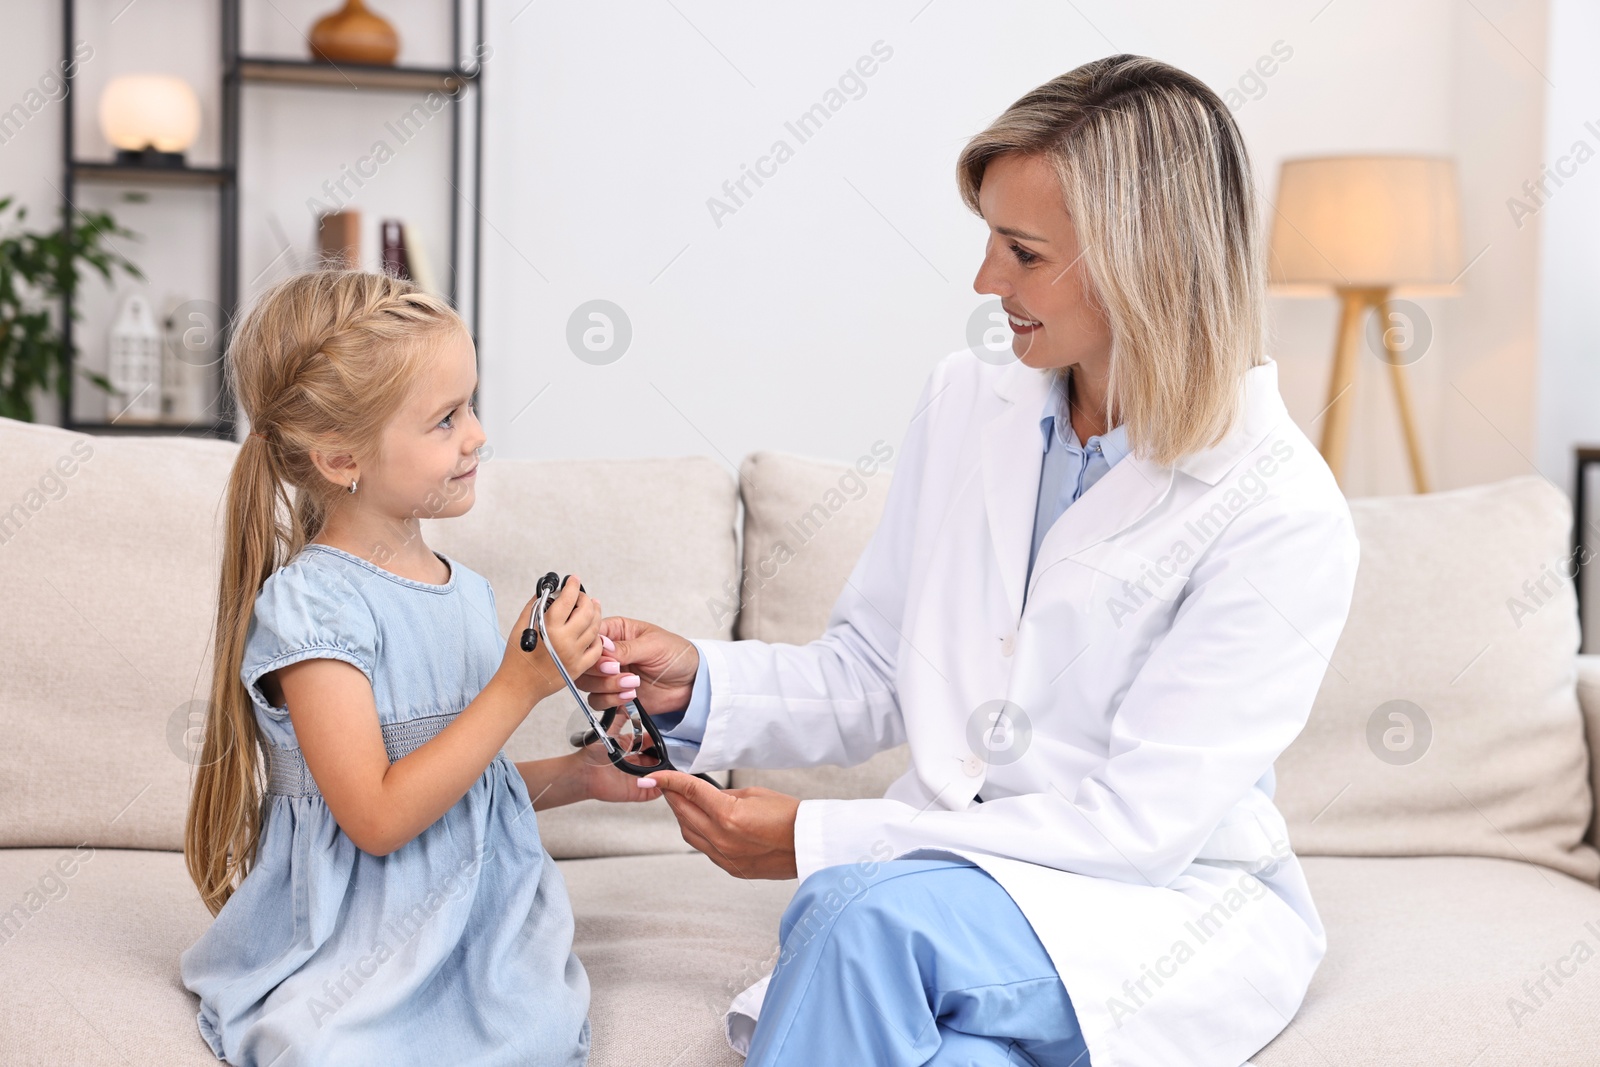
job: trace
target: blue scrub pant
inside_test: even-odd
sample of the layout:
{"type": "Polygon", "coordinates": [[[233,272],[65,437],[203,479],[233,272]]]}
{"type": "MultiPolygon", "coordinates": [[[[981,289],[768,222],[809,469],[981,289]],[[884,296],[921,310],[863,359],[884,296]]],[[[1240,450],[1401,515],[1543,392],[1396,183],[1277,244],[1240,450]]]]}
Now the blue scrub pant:
{"type": "Polygon", "coordinates": [[[878,1067],[1091,1067],[1068,993],[1032,927],[1006,891],[978,865],[953,857],[835,866],[816,871],[802,883],[779,923],[781,948],[752,1039],[746,1067],[815,1067],[822,1064],[874,1065],[878,1067]]]}

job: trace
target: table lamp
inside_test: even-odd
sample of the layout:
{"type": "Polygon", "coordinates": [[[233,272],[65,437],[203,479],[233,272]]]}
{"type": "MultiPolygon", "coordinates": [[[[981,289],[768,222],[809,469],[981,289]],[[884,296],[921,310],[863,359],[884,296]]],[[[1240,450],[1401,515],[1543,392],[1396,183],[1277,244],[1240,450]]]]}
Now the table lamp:
{"type": "Polygon", "coordinates": [[[1369,310],[1377,310],[1382,360],[1388,364],[1415,487],[1420,493],[1430,491],[1405,374],[1409,359],[1390,328],[1392,295],[1454,295],[1460,291],[1457,281],[1462,270],[1459,207],[1454,161],[1443,157],[1374,155],[1290,159],[1282,164],[1270,244],[1269,286],[1280,295],[1326,295],[1331,288],[1342,304],[1319,450],[1341,485],[1354,397],[1349,394],[1355,382],[1362,328],[1369,310]]]}
{"type": "Polygon", "coordinates": [[[193,89],[180,78],[155,73],[117,76],[108,83],[100,99],[99,117],[103,134],[116,150],[116,162],[122,165],[180,167],[184,165],[184,151],[191,146],[199,132],[201,117],[199,100],[193,89]]]}

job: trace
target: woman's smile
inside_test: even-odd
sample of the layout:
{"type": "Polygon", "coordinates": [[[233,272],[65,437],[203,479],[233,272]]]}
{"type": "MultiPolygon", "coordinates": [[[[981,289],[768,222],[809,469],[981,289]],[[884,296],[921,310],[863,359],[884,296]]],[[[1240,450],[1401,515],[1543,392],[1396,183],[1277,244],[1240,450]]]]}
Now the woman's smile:
{"type": "Polygon", "coordinates": [[[1043,327],[1041,322],[1016,313],[1006,309],[1009,323],[1015,334],[1029,334],[1043,327]]]}

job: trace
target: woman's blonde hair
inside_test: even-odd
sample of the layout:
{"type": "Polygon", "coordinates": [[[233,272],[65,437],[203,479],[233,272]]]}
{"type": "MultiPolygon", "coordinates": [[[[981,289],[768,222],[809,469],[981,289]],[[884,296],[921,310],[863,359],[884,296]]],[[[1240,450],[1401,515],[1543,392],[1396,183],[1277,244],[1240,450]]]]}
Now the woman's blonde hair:
{"type": "Polygon", "coordinates": [[[266,579],[320,532],[343,490],[321,474],[309,452],[352,455],[367,463],[379,459],[382,430],[410,397],[440,333],[466,326],[449,304],[401,278],[350,270],[321,270],[289,277],[268,289],[242,320],[229,346],[225,374],[254,431],[240,446],[225,493],[225,531],[215,624],[214,667],[203,742],[185,825],[185,862],[205,904],[215,916],[253,864],[261,823],[263,755],[252,704],[239,674],[255,600],[266,579]]]}
{"type": "Polygon", "coordinates": [[[1116,404],[1133,452],[1165,466],[1221,440],[1237,418],[1244,370],[1264,362],[1265,261],[1252,173],[1244,141],[1226,104],[1200,80],[1166,63],[1123,53],[1087,63],[1026,93],[964,147],[958,162],[958,182],[964,203],[981,216],[978,194],[987,164],[1002,153],[1038,155],[1053,165],[1078,239],[1091,293],[1107,315],[1112,338],[1106,416],[1109,425],[1116,404]]]}

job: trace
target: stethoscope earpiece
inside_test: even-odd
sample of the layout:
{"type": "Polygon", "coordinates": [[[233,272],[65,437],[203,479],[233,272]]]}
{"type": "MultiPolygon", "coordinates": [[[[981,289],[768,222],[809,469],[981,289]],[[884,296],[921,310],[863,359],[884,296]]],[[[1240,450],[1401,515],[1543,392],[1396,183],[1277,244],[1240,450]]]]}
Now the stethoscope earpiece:
{"type": "MultiPolygon", "coordinates": [[[[542,625],[543,614],[549,603],[565,585],[567,578],[561,578],[553,571],[545,574],[536,583],[536,602],[531,620],[532,625],[523,631],[519,643],[522,650],[526,652],[532,652],[536,650],[539,638],[539,630],[542,625]]],[[[584,586],[580,583],[580,592],[586,592],[584,586]]]]}

